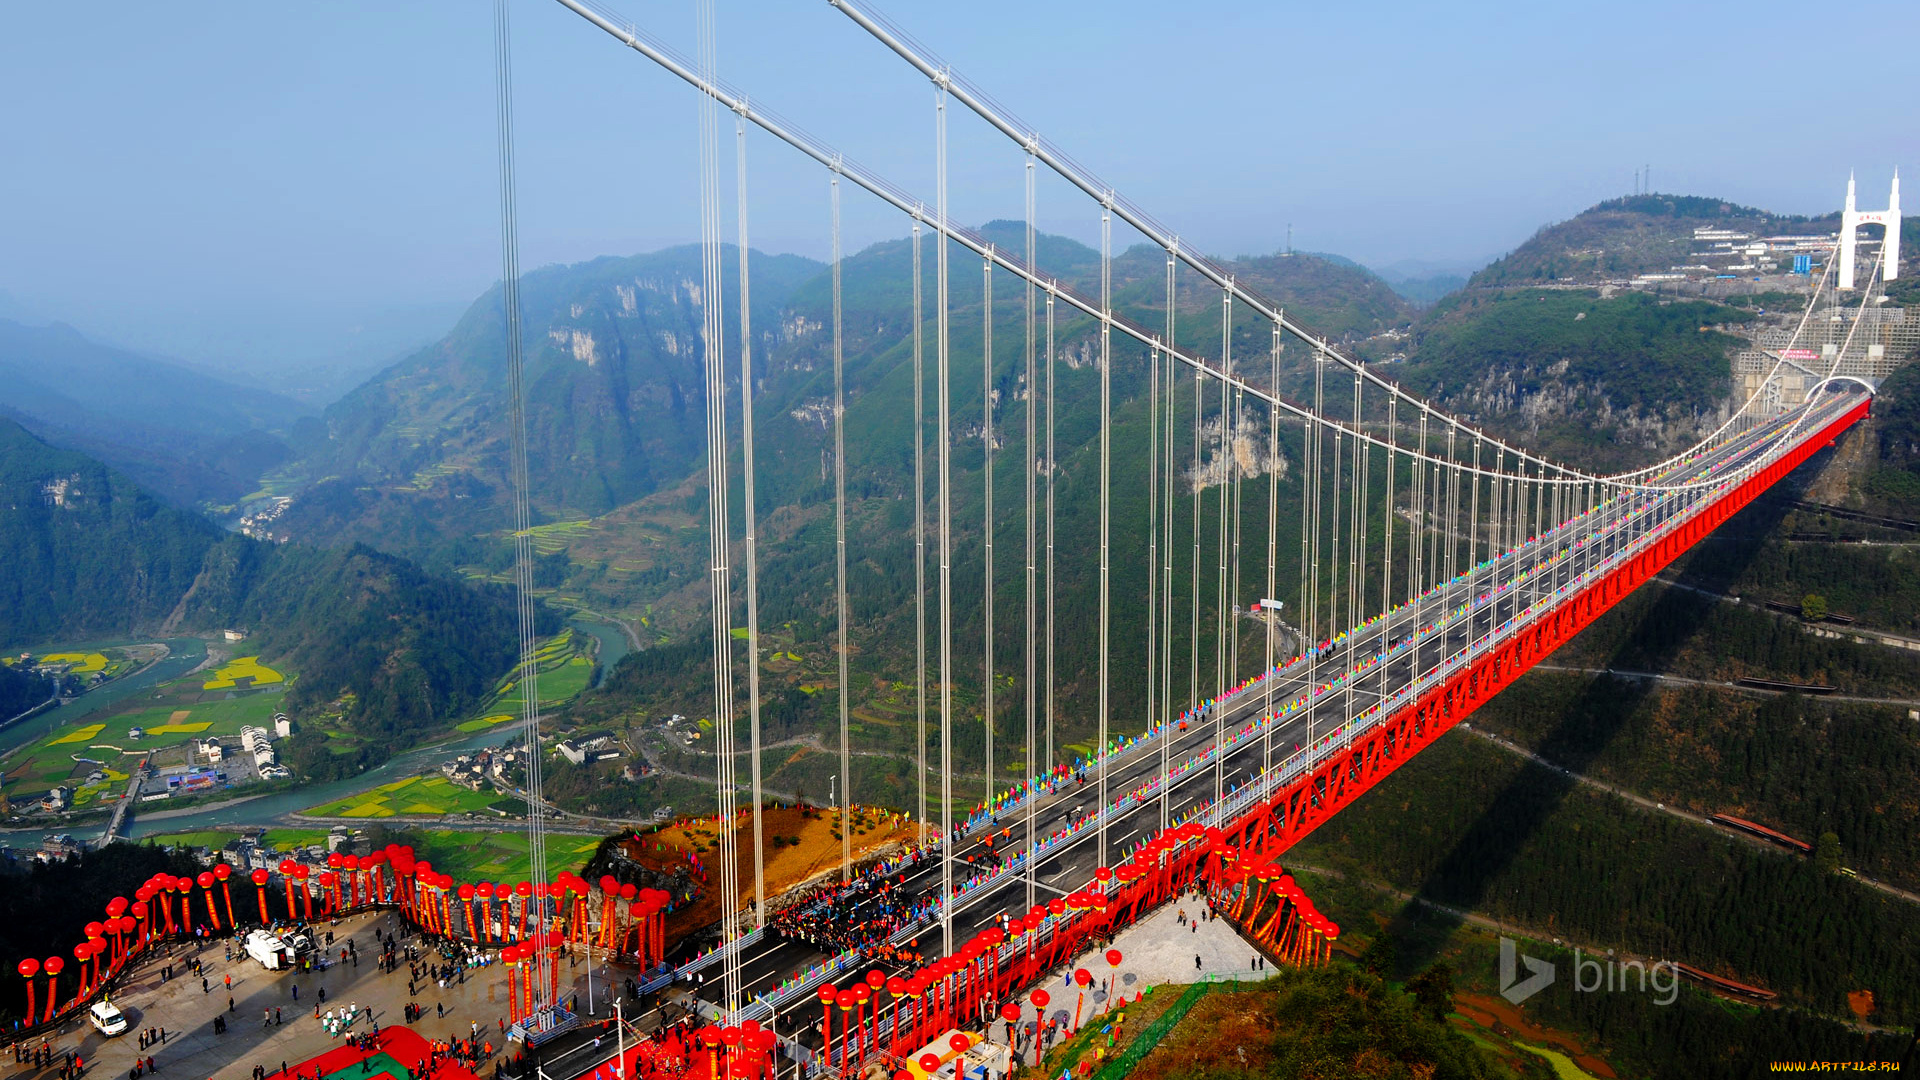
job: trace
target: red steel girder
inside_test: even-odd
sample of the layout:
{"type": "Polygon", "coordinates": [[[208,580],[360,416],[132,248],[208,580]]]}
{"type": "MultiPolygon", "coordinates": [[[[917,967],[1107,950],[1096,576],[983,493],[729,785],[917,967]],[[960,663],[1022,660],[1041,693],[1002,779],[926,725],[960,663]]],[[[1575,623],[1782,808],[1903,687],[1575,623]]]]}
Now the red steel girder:
{"type": "Polygon", "coordinates": [[[1322,823],[1337,814],[1617,603],[1866,415],[1871,402],[1863,402],[1728,493],[1699,508],[1653,544],[1544,615],[1463,670],[1373,727],[1345,750],[1224,827],[1225,838],[1231,845],[1270,856],[1286,851],[1322,823]]]}

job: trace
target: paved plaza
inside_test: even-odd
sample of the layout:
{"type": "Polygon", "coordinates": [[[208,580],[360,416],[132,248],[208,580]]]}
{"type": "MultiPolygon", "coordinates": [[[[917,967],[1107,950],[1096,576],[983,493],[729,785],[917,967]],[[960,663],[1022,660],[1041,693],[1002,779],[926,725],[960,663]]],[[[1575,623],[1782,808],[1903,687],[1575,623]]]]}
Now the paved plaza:
{"type": "MultiPolygon", "coordinates": [[[[380,974],[375,934],[401,933],[401,946],[413,945],[422,964],[446,961],[419,938],[405,938],[406,926],[390,912],[357,915],[316,929],[320,943],[331,930],[330,967],[309,973],[266,970],[235,947],[235,960],[224,959],[225,939],[175,946],[170,953],[149,954],[124,977],[112,1000],[127,1016],[132,1029],[120,1037],[105,1038],[78,1016],[46,1040],[54,1051],[53,1064],[45,1069],[13,1064],[11,1054],[0,1050],[0,1076],[8,1080],[54,1080],[69,1049],[81,1055],[88,1080],[112,1080],[129,1075],[137,1060],[152,1057],[159,1077],[250,1079],[257,1064],[271,1073],[338,1048],[342,1038],[329,1033],[315,1014],[356,1007],[358,1015],[346,1032],[358,1034],[402,1024],[408,1001],[424,1008],[423,1018],[409,1027],[427,1039],[491,1038],[498,1060],[507,1008],[506,968],[496,965],[468,969],[465,979],[442,987],[423,978],[409,997],[409,973],[404,951],[394,973],[380,974]],[[140,1032],[165,1030],[165,1040],[141,1049],[140,1032]],[[358,953],[358,965],[338,959],[350,939],[358,953]],[[189,974],[186,962],[199,959],[203,975],[189,974]],[[212,1020],[223,1016],[227,1030],[216,1034],[212,1020]],[[174,967],[171,980],[161,978],[167,965],[174,967]]],[[[561,966],[563,993],[577,996],[581,1010],[589,1009],[586,961],[561,966]]],[[[602,1016],[609,1012],[605,968],[593,970],[594,999],[602,1016]]],[[[611,973],[616,984],[631,973],[614,967],[611,973]]],[[[476,1071],[491,1073],[490,1063],[476,1071]]]]}

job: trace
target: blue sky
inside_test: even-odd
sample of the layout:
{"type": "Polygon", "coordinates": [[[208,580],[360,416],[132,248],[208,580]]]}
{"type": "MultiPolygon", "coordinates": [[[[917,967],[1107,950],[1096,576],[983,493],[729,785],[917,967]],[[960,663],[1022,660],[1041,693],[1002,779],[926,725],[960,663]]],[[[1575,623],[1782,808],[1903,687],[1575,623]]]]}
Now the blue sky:
{"type": "MultiPolygon", "coordinates": [[[[1657,190],[1715,195],[1791,213],[1836,210],[1848,167],[1858,168],[1870,203],[1897,164],[1920,176],[1920,74],[1906,62],[1876,67],[1877,44],[1920,40],[1920,4],[1859,3],[1836,25],[1801,3],[1282,4],[887,0],[885,12],[1098,173],[1205,249],[1228,256],[1294,244],[1384,266],[1405,260],[1472,265],[1601,199],[1630,190],[1635,167],[1650,162],[1657,190]],[[1833,88],[1824,69],[1844,52],[1849,85],[1833,88]]],[[[12,312],[57,317],[133,345],[268,365],[334,345],[344,328],[398,323],[402,337],[444,320],[498,276],[489,1],[156,4],[105,0],[90,5],[8,5],[0,20],[0,98],[6,101],[8,151],[0,182],[0,287],[12,312]]],[[[515,0],[522,255],[526,267],[680,243],[697,235],[694,99],[688,89],[553,2],[515,0]]],[[[931,88],[821,0],[720,0],[720,70],[728,80],[909,189],[932,195],[931,88]]],[[[749,144],[755,246],[822,256],[827,251],[825,178],[762,136],[749,144]]],[[[1022,157],[1004,139],[957,115],[952,133],[954,216],[973,221],[1020,214],[1022,157]]],[[[621,13],[691,53],[693,3],[619,0],[621,13]]],[[[1092,240],[1098,212],[1054,182],[1041,188],[1041,227],[1092,240]]],[[[904,232],[903,222],[850,195],[848,246],[904,232]]]]}

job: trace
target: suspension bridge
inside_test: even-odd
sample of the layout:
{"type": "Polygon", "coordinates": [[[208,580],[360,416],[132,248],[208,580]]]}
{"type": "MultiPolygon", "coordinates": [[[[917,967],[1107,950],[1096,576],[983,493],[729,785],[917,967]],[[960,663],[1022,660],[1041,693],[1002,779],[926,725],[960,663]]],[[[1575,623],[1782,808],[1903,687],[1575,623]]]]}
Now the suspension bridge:
{"type": "MultiPolygon", "coordinates": [[[[833,12],[926,80],[935,190],[921,194],[863,167],[764,105],[769,92],[719,78],[712,0],[701,0],[698,54],[689,58],[595,0],[556,0],[594,28],[684,84],[697,110],[709,466],[739,462],[744,522],[733,520],[732,475],[708,474],[716,717],[746,720],[744,749],[732,723],[716,722],[720,820],[753,819],[740,838],[720,828],[721,947],[677,972],[698,975],[719,1031],[743,1024],[793,1036],[787,1052],[816,1068],[915,1067],[911,1049],[942,1029],[980,1027],[1047,970],[1198,878],[1288,916],[1291,956],[1316,956],[1339,930],[1296,891],[1276,892],[1273,858],[1373,786],[1868,413],[1873,385],[1833,364],[1795,401],[1782,392],[1792,341],[1751,394],[1691,448],[1649,468],[1603,475],[1526,451],[1416,398],[1233,277],[862,0],[828,0],[833,12]],[[843,879],[872,881],[915,902],[906,921],[873,934],[868,946],[937,943],[876,966],[872,948],[836,948],[770,928],[762,864],[757,519],[749,259],[724,280],[722,173],[732,172],[736,251],[749,251],[749,133],[815,166],[830,195],[837,656],[841,778],[849,778],[848,557],[841,204],[852,193],[894,211],[912,240],[913,459],[920,852],[894,865],[863,871],[843,847],[843,879]],[[1055,547],[1056,326],[1062,318],[1092,321],[1098,376],[1098,548],[1071,553],[1093,563],[1097,645],[1092,702],[1095,753],[1067,768],[1055,756],[1058,551],[1055,547]],[[972,814],[955,789],[955,684],[978,677],[982,716],[995,717],[994,538],[1023,533],[1018,671],[1025,740],[1013,750],[1033,778],[987,794],[972,814]],[[1025,250],[1012,250],[949,218],[948,125],[965,116],[1004,136],[1007,171],[1025,181],[1025,250]],[[1062,179],[1100,226],[1099,286],[1064,281],[1036,259],[1036,176],[1062,179]],[[1114,492],[1148,490],[1147,545],[1145,633],[1114,636],[1114,492]],[[955,530],[977,527],[982,538],[985,642],[980,670],[957,662],[954,638],[955,530]],[[1114,226],[1165,253],[1164,321],[1155,326],[1113,301],[1114,226]],[[954,383],[954,273],[980,274],[984,384],[954,383]],[[993,295],[999,281],[1019,298],[1026,340],[1007,402],[995,392],[993,295]],[[956,521],[955,423],[983,448],[983,522],[956,521]],[[1115,455],[1115,371],[1148,400],[1147,447],[1115,455]],[[1219,354],[1200,355],[1181,342],[1179,321],[1206,290],[1218,295],[1219,354]],[[1146,721],[1114,714],[1113,665],[1146,673],[1146,721]],[[1252,616],[1266,624],[1264,657],[1240,656],[1245,587],[1260,588],[1252,616]],[[994,509],[995,465],[1024,474],[1023,505],[994,509]],[[1235,438],[1264,443],[1266,489],[1231,459],[1235,438]],[[1265,580],[1242,581],[1242,543],[1265,543],[1265,580]],[[1191,523],[1186,579],[1175,580],[1175,523],[1191,523]],[[1246,504],[1265,495],[1264,538],[1241,534],[1246,504]],[[1202,687],[1200,652],[1210,629],[1216,685],[1202,687]],[[1281,523],[1282,461],[1297,518],[1281,523]],[[1202,514],[1210,516],[1217,552],[1201,552],[1202,514]],[[744,618],[748,646],[738,656],[729,634],[744,618]],[[1268,349],[1236,355],[1235,343],[1265,337],[1268,349]],[[1225,474],[1215,490],[1194,478],[1208,467],[1225,474]],[[751,904],[736,889],[752,859],[751,904]],[[737,357],[723,355],[737,308],[737,357]],[[734,120],[730,169],[722,116],[734,120]],[[1145,475],[1115,468],[1145,458],[1145,475]],[[743,748],[751,777],[733,772],[743,748]]],[[[512,268],[511,92],[502,63],[504,225],[512,268]]],[[[851,845],[850,807],[860,792],[840,795],[843,843],[851,845]]],[[[1898,270],[1876,264],[1859,301],[1898,270]]],[[[986,772],[993,777],[995,725],[982,733],[986,772]]],[[[1836,293],[1822,277],[1806,311],[1836,293]]]]}
{"type": "MultiPolygon", "coordinates": [[[[718,852],[710,861],[721,914],[718,947],[677,964],[661,935],[661,898],[606,891],[566,874],[553,886],[477,892],[417,866],[409,852],[348,864],[321,876],[320,913],[392,903],[431,933],[507,948],[516,1036],[535,1046],[576,1025],[562,1004],[557,958],[575,948],[637,960],[643,991],[680,983],[713,1021],[692,1065],[713,1075],[764,1077],[787,1068],[926,1077],[953,1059],[942,1051],[932,1071],[917,1056],[928,1040],[1010,1026],[1035,981],[1151,909],[1196,884],[1228,899],[1276,956],[1301,963],[1324,957],[1339,932],[1274,860],[1867,415],[1875,386],[1831,351],[1826,371],[1811,370],[1797,346],[1822,303],[1855,303],[1864,312],[1898,263],[1875,262],[1858,288],[1827,268],[1772,369],[1683,452],[1643,469],[1605,474],[1547,460],[1405,391],[1181,240],[863,0],[828,0],[849,32],[925,79],[934,190],[917,193],[853,161],[769,108],[767,89],[721,80],[712,0],[699,0],[699,47],[693,58],[593,0],[554,0],[639,62],[677,78],[696,122],[718,852]],[[732,249],[750,251],[749,137],[814,169],[831,202],[831,403],[841,888],[817,902],[888,896],[893,917],[848,937],[799,934],[772,917],[762,853],[762,671],[751,258],[728,281],[723,180],[734,182],[732,249]],[[914,278],[899,324],[911,357],[918,846],[875,867],[855,861],[842,202],[848,196],[887,208],[910,238],[914,278]],[[962,117],[1004,137],[1006,171],[1024,182],[1024,245],[1010,248],[950,219],[948,127],[962,117]],[[1063,410],[1093,417],[1097,544],[1063,551],[1055,439],[1063,410]],[[1099,224],[1099,276],[1061,276],[1036,256],[1037,181],[1044,172],[1099,224]],[[1096,617],[1068,629],[1095,641],[1095,668],[1061,700],[1057,595],[1063,564],[1082,561],[1096,617]],[[1114,228],[1164,254],[1164,299],[1156,319],[1114,299],[1114,228]],[[986,550],[968,594],[982,597],[979,664],[956,641],[957,535],[973,532],[986,550]],[[955,379],[956,274],[979,275],[980,383],[955,379]],[[1092,344],[1097,400],[1067,400],[1058,392],[1067,324],[1092,344]],[[960,784],[967,765],[994,772],[996,727],[1003,710],[1019,730],[1017,784],[960,784]],[[1115,597],[1116,528],[1145,534],[1145,595],[1115,597]],[[1017,536],[1012,627],[994,605],[997,537],[1017,536]],[[1025,332],[1004,390],[990,321],[1010,306],[1025,332]],[[1068,759],[1055,746],[1064,713],[1091,718],[1091,753],[1068,759]],[[995,507],[995,468],[1022,476],[1017,505],[995,507]],[[1116,492],[1147,493],[1145,518],[1117,519],[1116,492]],[[983,760],[958,760],[965,724],[978,724],[983,760]],[[1114,413],[1144,404],[1146,445],[1114,413]],[[1117,710],[1114,671],[1146,687],[1117,710]],[[962,443],[977,444],[978,474],[955,469],[962,443]],[[956,704],[956,687],[977,690],[978,715],[956,704]],[[1017,700],[995,707],[996,688],[1011,675],[1017,700]]],[[[528,746],[539,746],[508,0],[495,0],[499,189],[528,746]]],[[[173,927],[170,889],[191,918],[192,883],[180,878],[122,902],[109,969],[173,927]]],[[[527,764],[532,882],[550,882],[538,753],[527,764]]],[[[305,876],[285,871],[286,915],[316,902],[305,876]]],[[[201,875],[206,907],[218,929],[212,875],[201,875]]],[[[264,923],[268,874],[255,875],[264,923]]]]}

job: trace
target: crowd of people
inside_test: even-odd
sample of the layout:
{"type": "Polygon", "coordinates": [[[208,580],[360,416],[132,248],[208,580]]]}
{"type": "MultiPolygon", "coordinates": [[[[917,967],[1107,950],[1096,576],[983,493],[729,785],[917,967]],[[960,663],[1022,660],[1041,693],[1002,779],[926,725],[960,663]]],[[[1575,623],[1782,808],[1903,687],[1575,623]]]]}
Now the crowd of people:
{"type": "Polygon", "coordinates": [[[811,887],[804,895],[773,913],[768,926],[783,937],[807,942],[820,950],[838,953],[854,948],[870,954],[890,948],[886,943],[899,929],[925,916],[934,901],[914,895],[905,884],[923,857],[917,852],[902,865],[879,867],[847,882],[831,882],[811,887]]]}

